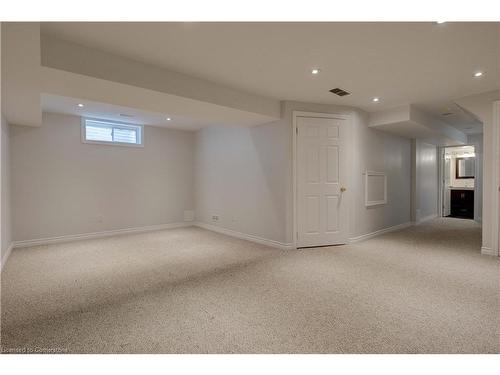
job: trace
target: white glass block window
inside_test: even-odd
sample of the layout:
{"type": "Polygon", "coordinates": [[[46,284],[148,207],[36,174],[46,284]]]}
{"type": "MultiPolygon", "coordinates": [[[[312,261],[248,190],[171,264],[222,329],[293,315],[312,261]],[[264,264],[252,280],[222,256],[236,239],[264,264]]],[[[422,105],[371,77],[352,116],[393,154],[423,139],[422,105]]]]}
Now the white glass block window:
{"type": "Polygon", "coordinates": [[[109,121],[105,120],[101,120],[84,118],[82,121],[82,141],[86,143],[113,144],[131,146],[143,146],[143,125],[135,125],[109,121]]]}

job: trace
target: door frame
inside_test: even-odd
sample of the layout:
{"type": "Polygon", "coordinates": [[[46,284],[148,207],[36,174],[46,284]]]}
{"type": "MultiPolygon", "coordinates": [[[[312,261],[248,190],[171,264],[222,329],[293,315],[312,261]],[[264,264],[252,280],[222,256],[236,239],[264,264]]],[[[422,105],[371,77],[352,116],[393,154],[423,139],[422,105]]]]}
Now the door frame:
{"type": "Polygon", "coordinates": [[[444,178],[444,160],[445,148],[447,147],[438,147],[437,156],[439,158],[438,171],[438,217],[443,217],[443,208],[444,202],[443,198],[444,194],[444,182],[443,184],[444,178]]]}
{"type": "Polygon", "coordinates": [[[500,176],[500,167],[498,163],[500,163],[500,101],[493,102],[492,134],[493,142],[492,153],[493,159],[492,164],[492,170],[490,169],[492,173],[491,185],[492,211],[492,223],[491,227],[492,231],[492,250],[493,255],[500,256],[500,176]]]}
{"type": "MultiPolygon", "coordinates": [[[[300,117],[325,118],[330,119],[341,119],[346,121],[347,125],[347,137],[346,141],[348,145],[352,144],[351,140],[352,126],[352,116],[347,114],[331,113],[323,113],[304,111],[292,111],[292,132],[293,136],[292,147],[292,176],[293,198],[292,202],[293,216],[293,231],[292,235],[293,239],[293,248],[297,250],[298,238],[298,229],[297,208],[298,204],[297,183],[297,179],[298,175],[297,170],[297,153],[298,149],[297,124],[297,118],[300,117]]],[[[351,229],[352,195],[352,168],[346,171],[347,179],[347,184],[351,188],[345,203],[348,205],[347,210],[349,216],[347,219],[349,224],[346,242],[348,244],[351,229]]],[[[347,157],[349,161],[352,161],[352,156],[351,151],[352,147],[347,148],[348,155],[347,157]]]]}

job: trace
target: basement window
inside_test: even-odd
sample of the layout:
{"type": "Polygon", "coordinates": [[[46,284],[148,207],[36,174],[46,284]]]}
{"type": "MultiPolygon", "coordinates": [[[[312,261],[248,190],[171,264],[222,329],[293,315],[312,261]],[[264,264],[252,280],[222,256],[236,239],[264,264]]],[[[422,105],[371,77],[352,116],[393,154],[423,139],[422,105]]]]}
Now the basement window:
{"type": "Polygon", "coordinates": [[[143,126],[103,120],[84,118],[83,117],[81,130],[82,132],[82,143],[98,144],[121,145],[125,146],[142,147],[143,145],[143,126]]]}

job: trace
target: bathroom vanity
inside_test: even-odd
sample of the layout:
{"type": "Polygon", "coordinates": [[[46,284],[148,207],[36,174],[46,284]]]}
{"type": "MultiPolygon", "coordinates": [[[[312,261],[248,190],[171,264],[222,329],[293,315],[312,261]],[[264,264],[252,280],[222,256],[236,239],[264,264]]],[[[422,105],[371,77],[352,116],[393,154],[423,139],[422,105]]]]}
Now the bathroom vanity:
{"type": "Polygon", "coordinates": [[[465,187],[455,188],[451,187],[451,200],[450,204],[451,214],[450,216],[455,217],[467,218],[474,219],[474,188],[469,188],[465,187]]]}

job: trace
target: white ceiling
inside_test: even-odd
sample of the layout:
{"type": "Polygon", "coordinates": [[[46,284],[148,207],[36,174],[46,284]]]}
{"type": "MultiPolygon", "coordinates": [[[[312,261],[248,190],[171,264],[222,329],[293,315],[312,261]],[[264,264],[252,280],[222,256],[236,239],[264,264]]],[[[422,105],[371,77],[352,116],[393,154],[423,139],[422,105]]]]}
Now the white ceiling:
{"type": "Polygon", "coordinates": [[[41,106],[43,111],[48,112],[61,113],[87,117],[118,121],[126,123],[148,125],[163,127],[174,129],[191,130],[197,130],[205,126],[210,125],[210,123],[204,123],[198,119],[194,119],[165,113],[160,113],[141,110],[135,108],[127,107],[81,99],[48,94],[41,94],[41,106]],[[79,107],[78,104],[83,104],[85,107],[79,107]],[[167,117],[172,119],[169,122],[167,117]]]}
{"type": "Polygon", "coordinates": [[[483,123],[472,114],[454,102],[449,100],[438,100],[433,102],[428,102],[419,106],[424,108],[426,112],[430,113],[440,120],[452,126],[466,134],[478,134],[483,132],[483,123]]]}
{"type": "Polygon", "coordinates": [[[116,54],[256,94],[277,99],[356,106],[371,112],[410,103],[421,104],[421,109],[440,112],[435,103],[449,102],[456,98],[497,89],[500,85],[499,37],[500,23],[222,23],[189,23],[41,23],[43,33],[116,54]],[[327,91],[337,86],[349,91],[351,95],[340,98],[327,91]],[[312,67],[320,67],[321,73],[316,76],[309,74],[312,67]],[[473,73],[478,70],[486,72],[482,78],[474,78],[473,73]],[[380,97],[380,102],[374,104],[371,100],[375,96],[380,97]]]}

